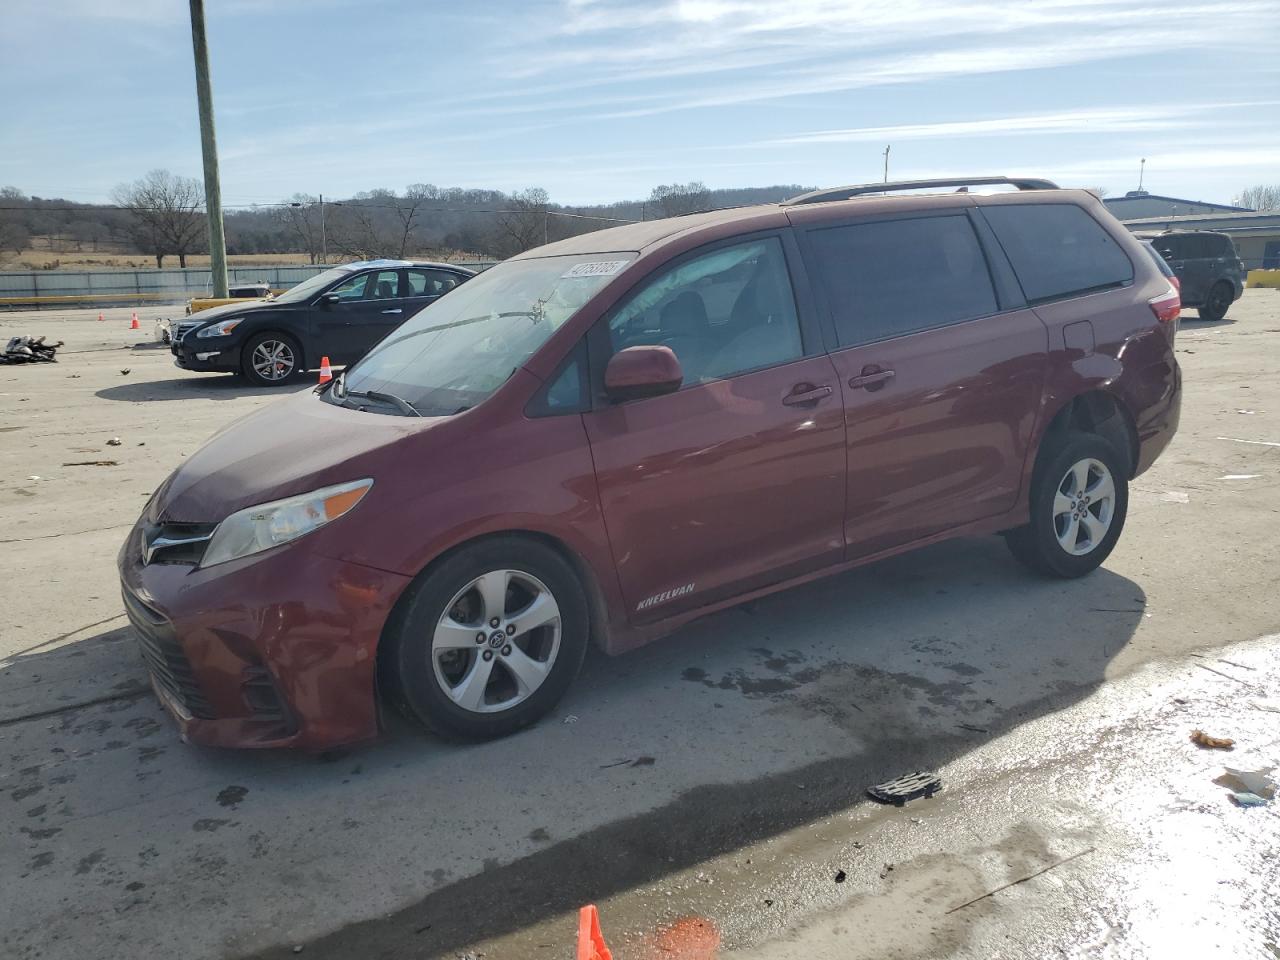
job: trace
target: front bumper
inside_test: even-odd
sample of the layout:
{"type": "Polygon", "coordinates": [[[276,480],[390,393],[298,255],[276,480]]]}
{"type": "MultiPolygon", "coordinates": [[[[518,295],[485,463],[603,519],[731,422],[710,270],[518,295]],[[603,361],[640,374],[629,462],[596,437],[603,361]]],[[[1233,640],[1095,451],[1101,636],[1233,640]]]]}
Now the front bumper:
{"type": "Polygon", "coordinates": [[[304,541],[203,570],[185,563],[142,563],[142,525],[133,529],[118,558],[126,611],[134,627],[158,698],[176,719],[184,739],[201,744],[228,747],[296,747],[315,751],[371,738],[377,735],[376,652],[383,625],[409,578],[310,553],[304,541]]]}
{"type": "Polygon", "coordinates": [[[209,338],[202,341],[192,335],[188,335],[178,339],[172,339],[170,347],[176,365],[181,369],[202,372],[233,372],[240,369],[239,359],[240,355],[239,344],[215,342],[224,338],[209,338]]]}

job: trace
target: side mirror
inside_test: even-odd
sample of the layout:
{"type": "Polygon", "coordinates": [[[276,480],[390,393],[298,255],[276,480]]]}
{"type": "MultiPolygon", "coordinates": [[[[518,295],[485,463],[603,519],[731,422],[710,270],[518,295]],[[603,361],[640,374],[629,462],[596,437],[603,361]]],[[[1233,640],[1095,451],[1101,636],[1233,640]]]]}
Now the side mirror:
{"type": "Polygon", "coordinates": [[[327,307],[341,302],[341,298],[339,294],[335,293],[326,293],[320,297],[320,304],[327,307]]]}
{"type": "Polygon", "coordinates": [[[611,400],[618,402],[662,395],[678,390],[683,381],[683,372],[678,359],[670,347],[652,345],[630,347],[619,352],[611,358],[605,370],[604,383],[606,393],[611,400]]]}

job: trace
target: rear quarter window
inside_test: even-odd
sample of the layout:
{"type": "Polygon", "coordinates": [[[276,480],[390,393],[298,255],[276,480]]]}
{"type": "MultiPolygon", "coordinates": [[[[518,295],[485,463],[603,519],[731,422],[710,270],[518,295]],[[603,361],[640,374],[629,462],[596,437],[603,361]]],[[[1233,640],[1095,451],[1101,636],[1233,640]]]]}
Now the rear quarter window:
{"type": "Polygon", "coordinates": [[[1073,296],[1129,283],[1135,278],[1133,264],[1111,235],[1082,208],[1069,204],[1018,204],[984,206],[982,210],[1010,260],[1028,301],[1033,303],[1073,296]]]}

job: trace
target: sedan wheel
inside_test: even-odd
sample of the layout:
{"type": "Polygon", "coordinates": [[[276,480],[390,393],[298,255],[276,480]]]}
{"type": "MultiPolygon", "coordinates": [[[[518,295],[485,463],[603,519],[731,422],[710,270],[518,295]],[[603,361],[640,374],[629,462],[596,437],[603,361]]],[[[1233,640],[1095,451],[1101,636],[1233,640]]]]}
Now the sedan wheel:
{"type": "Polygon", "coordinates": [[[255,373],[264,380],[275,382],[287,379],[294,371],[296,364],[296,357],[290,345],[282,341],[269,339],[258,342],[251,355],[251,364],[255,373]]]}

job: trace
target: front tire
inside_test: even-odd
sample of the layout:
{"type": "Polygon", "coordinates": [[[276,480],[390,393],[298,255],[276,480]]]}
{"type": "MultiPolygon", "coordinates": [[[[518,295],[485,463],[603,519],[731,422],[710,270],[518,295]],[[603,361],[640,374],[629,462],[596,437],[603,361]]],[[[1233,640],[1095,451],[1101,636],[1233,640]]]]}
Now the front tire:
{"type": "Polygon", "coordinates": [[[1096,569],[1110,554],[1122,531],[1127,513],[1128,496],[1126,462],[1110,443],[1096,434],[1071,433],[1052,456],[1037,466],[1031,494],[1031,522],[1004,535],[1013,556],[1036,572],[1046,576],[1071,579],[1082,576],[1096,569]]]}
{"type": "Polygon", "coordinates": [[[505,736],[534,723],[555,706],[577,675],[586,652],[591,625],[582,585],[571,566],[555,551],[541,543],[514,537],[503,537],[468,545],[445,559],[413,586],[405,604],[390,624],[385,641],[389,645],[383,662],[402,708],[436,733],[467,739],[489,739],[505,736]]]}
{"type": "Polygon", "coordinates": [[[285,385],[291,377],[302,369],[302,351],[296,340],[287,334],[264,332],[251,337],[245,344],[241,353],[241,371],[250,382],[260,386],[276,387],[285,385]]]}
{"type": "Polygon", "coordinates": [[[1224,282],[1220,281],[1211,288],[1204,304],[1197,309],[1199,318],[1206,321],[1217,322],[1224,318],[1233,300],[1231,286],[1224,282]]]}

